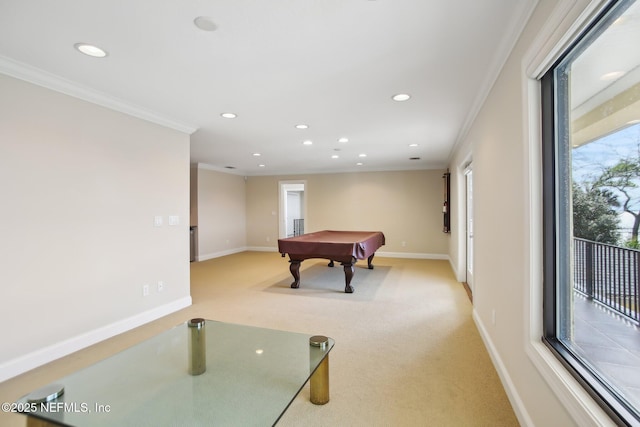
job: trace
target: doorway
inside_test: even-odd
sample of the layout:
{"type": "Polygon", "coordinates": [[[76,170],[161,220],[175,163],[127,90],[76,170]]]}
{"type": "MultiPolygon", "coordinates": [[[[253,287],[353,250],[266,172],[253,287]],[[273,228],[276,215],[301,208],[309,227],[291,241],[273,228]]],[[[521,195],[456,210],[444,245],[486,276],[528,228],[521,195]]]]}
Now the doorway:
{"type": "Polygon", "coordinates": [[[465,185],[465,214],[466,246],[466,282],[471,293],[473,293],[473,242],[474,231],[473,206],[473,172],[470,164],[464,169],[465,185]]]}
{"type": "Polygon", "coordinates": [[[280,204],[279,225],[279,238],[291,237],[304,234],[305,230],[306,204],[305,190],[306,186],[306,181],[279,181],[280,204]]]}

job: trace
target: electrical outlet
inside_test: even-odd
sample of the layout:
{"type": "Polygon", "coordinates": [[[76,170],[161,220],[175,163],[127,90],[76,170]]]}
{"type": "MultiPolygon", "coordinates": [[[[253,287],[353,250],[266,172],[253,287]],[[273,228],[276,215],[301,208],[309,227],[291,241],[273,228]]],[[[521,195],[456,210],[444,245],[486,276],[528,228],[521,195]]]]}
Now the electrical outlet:
{"type": "Polygon", "coordinates": [[[158,281],[157,286],[157,291],[159,292],[163,292],[164,288],[164,282],[162,281],[158,281]]]}
{"type": "Polygon", "coordinates": [[[142,288],[142,293],[145,297],[149,295],[149,286],[148,284],[144,284],[142,288]]]}

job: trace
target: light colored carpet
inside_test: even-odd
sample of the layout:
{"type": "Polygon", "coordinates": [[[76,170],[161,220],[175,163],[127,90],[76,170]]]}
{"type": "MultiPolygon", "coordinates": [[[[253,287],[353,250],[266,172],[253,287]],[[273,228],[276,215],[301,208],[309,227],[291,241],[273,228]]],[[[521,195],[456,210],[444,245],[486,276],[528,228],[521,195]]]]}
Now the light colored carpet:
{"type": "MultiPolygon", "coordinates": [[[[301,289],[290,289],[291,278],[287,260],[274,253],[246,252],[191,264],[191,290],[194,304],[190,307],[0,384],[0,401],[11,401],[37,388],[193,317],[202,317],[222,321],[333,337],[336,343],[330,355],[330,402],[322,407],[309,403],[309,385],[305,386],[281,419],[279,426],[518,426],[517,420],[471,317],[471,304],[462,285],[455,280],[447,261],[403,259],[375,257],[375,270],[366,270],[366,263],[357,264],[353,281],[355,294],[345,294],[342,266],[327,268],[325,260],[307,260],[301,264],[301,289]]],[[[20,415],[0,414],[0,426],[25,426],[25,419],[20,415]]]]}

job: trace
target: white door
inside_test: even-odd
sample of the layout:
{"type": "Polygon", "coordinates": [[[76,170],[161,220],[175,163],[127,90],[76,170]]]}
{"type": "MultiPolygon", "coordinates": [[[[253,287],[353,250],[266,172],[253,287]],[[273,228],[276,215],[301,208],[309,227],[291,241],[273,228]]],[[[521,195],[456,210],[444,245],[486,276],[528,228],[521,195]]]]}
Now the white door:
{"type": "Polygon", "coordinates": [[[287,237],[291,237],[294,236],[295,226],[296,221],[302,219],[302,191],[287,191],[286,196],[286,233],[287,237]]]}
{"type": "Polygon", "coordinates": [[[473,250],[474,246],[473,241],[474,225],[473,218],[473,176],[471,166],[468,166],[465,171],[466,214],[466,281],[472,293],[473,291],[473,250]]]}
{"type": "Polygon", "coordinates": [[[304,220],[306,216],[306,200],[305,193],[306,181],[279,181],[280,204],[279,209],[279,238],[291,237],[294,233],[294,220],[304,220]]]}

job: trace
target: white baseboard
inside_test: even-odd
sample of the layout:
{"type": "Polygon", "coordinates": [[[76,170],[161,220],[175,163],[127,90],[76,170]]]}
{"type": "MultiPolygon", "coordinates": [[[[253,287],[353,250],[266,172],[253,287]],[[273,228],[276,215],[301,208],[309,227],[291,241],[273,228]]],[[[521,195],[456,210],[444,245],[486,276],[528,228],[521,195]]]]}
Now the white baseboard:
{"type": "Polygon", "coordinates": [[[456,281],[463,283],[467,281],[466,274],[466,266],[459,271],[455,264],[454,266],[454,262],[449,256],[449,259],[450,265],[455,277],[456,277],[456,281]]]}
{"type": "Polygon", "coordinates": [[[523,426],[534,426],[534,424],[506,368],[485,327],[482,321],[474,308],[473,313],[474,322],[478,329],[498,374],[519,422],[523,426]]]}
{"type": "Polygon", "coordinates": [[[211,253],[197,256],[195,261],[203,261],[229,255],[246,251],[248,249],[245,247],[241,247],[239,248],[235,248],[227,250],[211,253]]]}
{"type": "Polygon", "coordinates": [[[279,248],[275,247],[265,247],[253,246],[251,247],[246,247],[245,250],[248,251],[268,252],[277,252],[279,248]]]}
{"type": "Polygon", "coordinates": [[[449,260],[449,256],[446,254],[417,253],[397,252],[393,252],[379,251],[381,252],[376,252],[376,256],[382,257],[395,258],[418,259],[448,260],[449,260]]]}
{"type": "Polygon", "coordinates": [[[192,304],[191,295],[183,298],[102,327],[87,332],[6,362],[0,365],[0,382],[8,379],[92,345],[99,342],[187,307],[192,304]]]}

